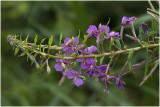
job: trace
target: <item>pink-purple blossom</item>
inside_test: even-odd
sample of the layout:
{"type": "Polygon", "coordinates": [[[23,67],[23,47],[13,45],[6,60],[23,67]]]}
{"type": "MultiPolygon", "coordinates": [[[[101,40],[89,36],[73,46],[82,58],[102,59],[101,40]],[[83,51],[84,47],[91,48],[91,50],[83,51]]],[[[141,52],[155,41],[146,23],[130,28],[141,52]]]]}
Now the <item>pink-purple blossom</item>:
{"type": "Polygon", "coordinates": [[[124,16],[122,19],[122,26],[132,25],[131,24],[132,21],[136,22],[136,18],[134,17],[129,17],[131,18],[124,16]]]}
{"type": "Polygon", "coordinates": [[[107,37],[108,37],[112,40],[114,38],[118,37],[119,36],[119,32],[115,32],[114,31],[110,32],[108,35],[107,33],[107,37]]]}
{"type": "Polygon", "coordinates": [[[78,87],[81,85],[85,84],[84,83],[83,79],[82,79],[77,76],[80,76],[82,74],[81,71],[76,71],[68,69],[65,74],[66,74],[66,75],[68,79],[72,79],[75,78],[74,84],[78,87]]]}
{"type": "Polygon", "coordinates": [[[144,22],[139,23],[141,24],[143,31],[144,34],[148,34],[147,27],[148,29],[148,25],[144,22]]]}
{"type": "Polygon", "coordinates": [[[71,41],[71,43],[68,44],[68,43],[71,39],[70,38],[67,38],[64,40],[64,44],[62,46],[63,47],[63,51],[69,51],[70,53],[74,53],[75,52],[75,45],[76,43],[78,44],[79,42],[78,38],[76,37],[71,41]],[[68,44],[68,45],[67,44],[68,44]],[[66,46],[67,45],[67,46],[66,46]]]}

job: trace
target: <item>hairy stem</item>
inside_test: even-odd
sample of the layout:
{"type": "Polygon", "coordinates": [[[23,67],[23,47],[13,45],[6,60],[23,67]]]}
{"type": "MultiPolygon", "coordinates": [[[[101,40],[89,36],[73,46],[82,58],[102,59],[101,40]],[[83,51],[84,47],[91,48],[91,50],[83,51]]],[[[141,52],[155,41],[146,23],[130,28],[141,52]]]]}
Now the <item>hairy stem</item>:
{"type": "Polygon", "coordinates": [[[67,59],[71,60],[76,59],[88,58],[92,58],[106,56],[115,55],[128,52],[132,50],[133,48],[134,51],[138,51],[139,50],[148,48],[159,47],[160,44],[152,44],[150,45],[149,45],[141,47],[137,47],[124,50],[117,51],[113,51],[106,53],[91,55],[80,56],[72,57],[64,57],[51,55],[43,52],[41,52],[37,50],[29,48],[25,46],[23,46],[23,49],[29,50],[29,51],[37,53],[42,55],[45,56],[53,58],[62,59],[67,59]]]}
{"type": "Polygon", "coordinates": [[[128,52],[132,50],[137,51],[143,49],[150,48],[159,47],[160,44],[152,44],[145,46],[137,47],[124,50],[113,51],[106,53],[97,54],[91,55],[80,56],[72,57],[65,57],[52,55],[44,52],[42,52],[38,50],[34,49],[31,47],[21,45],[17,44],[21,42],[16,39],[16,41],[10,40],[9,41],[10,43],[11,41],[13,45],[20,48],[24,50],[28,50],[29,51],[34,52],[43,56],[48,57],[60,59],[65,59],[72,60],[76,59],[89,58],[95,58],[104,56],[117,55],[119,54],[128,52]]]}

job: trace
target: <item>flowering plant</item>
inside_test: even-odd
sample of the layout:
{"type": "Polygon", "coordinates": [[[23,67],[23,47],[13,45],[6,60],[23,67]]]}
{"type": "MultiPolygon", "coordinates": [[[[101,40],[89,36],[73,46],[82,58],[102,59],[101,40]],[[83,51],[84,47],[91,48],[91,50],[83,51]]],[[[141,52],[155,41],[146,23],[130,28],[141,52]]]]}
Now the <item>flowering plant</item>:
{"type": "Polygon", "coordinates": [[[145,22],[141,22],[139,32],[138,38],[134,29],[134,22],[139,19],[135,17],[129,17],[123,16],[121,23],[121,27],[120,31],[110,31],[109,25],[110,19],[106,25],[99,24],[98,28],[94,25],[90,25],[87,31],[87,35],[84,35],[84,39],[81,43],[79,39],[80,35],[79,33],[78,37],[66,38],[64,39],[64,43],[61,43],[62,39],[62,33],[60,36],[59,46],[55,45],[52,45],[53,41],[53,36],[51,35],[47,45],[42,45],[46,39],[42,39],[39,45],[37,44],[38,38],[36,34],[33,44],[28,42],[28,36],[23,42],[22,39],[18,40],[16,35],[10,35],[6,38],[13,47],[15,51],[15,55],[18,55],[19,50],[24,51],[19,55],[22,56],[26,55],[36,67],[40,73],[44,72],[46,70],[49,74],[51,71],[50,66],[48,62],[52,59],[56,59],[56,63],[54,66],[55,70],[62,74],[61,80],[60,78],[59,85],[61,86],[65,80],[65,78],[72,79],[73,83],[78,87],[84,85],[87,78],[92,77],[104,84],[105,86],[104,92],[109,93],[108,84],[113,84],[113,81],[120,89],[124,89],[125,82],[123,80],[123,76],[126,76],[127,74],[134,73],[134,71],[140,67],[145,64],[146,68],[148,63],[153,63],[153,67],[149,73],[145,69],[146,75],[140,84],[141,85],[143,84],[158,66],[159,57],[157,51],[160,44],[158,40],[157,32],[159,24],[158,19],[159,15],[153,8],[151,2],[150,4],[152,9],[148,9],[147,13],[153,18],[152,25],[152,31],[147,30],[148,26],[145,22]],[[121,53],[129,56],[125,63],[118,75],[117,76],[113,70],[114,65],[121,53]],[[135,52],[145,48],[148,53],[146,60],[141,62],[137,64],[132,64],[131,62],[134,57],[135,52]],[[127,49],[127,44],[123,40],[124,36],[123,32],[126,26],[130,28],[132,32],[130,35],[126,34],[125,35],[127,38],[132,40],[140,46],[127,49]],[[96,37],[96,46],[92,45],[90,46],[86,46],[88,39],[96,37]],[[109,61],[107,64],[103,64],[104,57],[109,57],[109,61]],[[80,64],[81,67],[77,70],[73,69],[76,64],[80,64]],[[109,52],[105,52],[104,46],[109,46],[109,52]],[[103,44],[105,40],[109,41],[109,44],[103,44]],[[55,51],[57,52],[54,56],[50,51],[55,51]],[[128,64],[128,71],[124,72],[128,64]],[[142,34],[146,36],[147,39],[142,36],[142,34]],[[38,59],[39,56],[40,62],[38,59]]]}

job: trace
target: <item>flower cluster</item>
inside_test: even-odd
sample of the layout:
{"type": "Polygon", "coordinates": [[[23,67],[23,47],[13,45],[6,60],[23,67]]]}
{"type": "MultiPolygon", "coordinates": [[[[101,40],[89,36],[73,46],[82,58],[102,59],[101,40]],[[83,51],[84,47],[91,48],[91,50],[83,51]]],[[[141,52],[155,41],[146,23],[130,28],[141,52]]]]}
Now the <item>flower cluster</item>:
{"type": "MultiPolygon", "coordinates": [[[[113,79],[115,79],[116,83],[117,86],[121,89],[123,89],[122,79],[120,77],[116,77],[111,75],[106,74],[107,66],[107,64],[98,66],[96,66],[96,61],[92,58],[86,58],[88,59],[83,58],[81,59],[80,59],[75,60],[79,63],[81,63],[81,68],[77,71],[76,71],[72,69],[72,65],[74,62],[75,61],[60,59],[56,59],[57,64],[55,64],[54,69],[55,67],[56,71],[61,71],[63,75],[62,77],[66,76],[68,79],[72,79],[74,84],[78,87],[84,84],[84,79],[85,75],[89,77],[95,77],[95,78],[100,80],[100,82],[107,85],[107,83],[112,83],[108,80],[113,79]]],[[[72,42],[71,41],[69,45],[65,45],[72,39],[68,39],[68,38],[64,40],[64,44],[62,44],[63,50],[64,51],[65,51],[64,55],[69,56],[72,54],[70,53],[79,53],[78,57],[79,56],[90,55],[94,55],[93,52],[97,51],[97,47],[92,45],[92,46],[82,49],[78,49],[78,51],[75,47],[75,42],[79,40],[76,38],[74,38],[72,42]]],[[[105,88],[105,92],[110,92],[108,91],[106,91],[107,89],[106,90],[105,88]]],[[[81,44],[77,46],[81,46],[81,44]]],[[[109,70],[110,72],[110,69],[109,70]]]]}
{"type": "MultiPolygon", "coordinates": [[[[106,89],[104,91],[108,93],[109,91],[107,88],[107,84],[111,84],[112,82],[110,81],[115,80],[115,84],[121,89],[124,89],[123,84],[122,78],[119,74],[117,77],[112,75],[111,72],[110,74],[111,69],[109,66],[109,64],[106,64],[98,66],[96,64],[96,60],[93,58],[81,58],[79,59],[74,60],[62,59],[56,59],[57,64],[54,67],[56,70],[62,72],[63,78],[66,77],[69,79],[72,79],[74,84],[78,87],[84,84],[84,80],[85,76],[90,77],[94,77],[100,81],[101,83],[106,85],[106,89]],[[73,67],[74,63],[80,63],[80,69],[76,71],[77,70],[73,70],[73,67]]],[[[64,44],[62,44],[64,54],[62,55],[70,57],[74,54],[78,57],[81,57],[87,55],[94,55],[94,51],[95,53],[97,51],[97,47],[92,45],[92,46],[84,48],[80,48],[84,44],[79,44],[79,41],[77,37],[73,38],[67,38],[64,40],[64,44]],[[77,47],[75,46],[77,43],[77,47]]],[[[111,31],[109,26],[99,24],[98,28],[94,25],[90,25],[87,31],[88,35],[87,39],[89,39],[94,36],[95,38],[96,36],[96,43],[98,43],[102,40],[103,41],[107,39],[110,39],[111,41],[114,39],[119,39],[119,32],[111,31]],[[103,32],[103,34],[105,34],[103,38],[101,37],[103,32]]],[[[124,16],[122,20],[122,26],[130,25],[132,21],[134,21],[137,19],[134,17],[129,18],[124,16]]],[[[61,54],[56,54],[57,56],[61,56],[61,54]]]]}
{"type": "MultiPolygon", "coordinates": [[[[8,36],[7,39],[12,46],[15,46],[15,56],[18,52],[20,48],[23,52],[24,51],[20,56],[22,56],[26,54],[32,62],[36,65],[37,69],[41,72],[46,64],[47,71],[49,74],[51,70],[48,63],[49,58],[55,58],[56,62],[55,66],[54,67],[56,71],[61,73],[62,75],[61,80],[60,78],[59,85],[63,83],[65,78],[72,79],[73,83],[74,84],[78,87],[84,85],[85,81],[85,79],[90,77],[95,78],[95,79],[101,81],[99,82],[106,86],[105,87],[104,92],[109,93],[108,86],[109,84],[113,84],[114,81],[115,85],[121,89],[124,89],[124,85],[125,83],[122,79],[123,74],[125,75],[125,73],[122,73],[127,65],[129,65],[129,73],[134,70],[130,69],[135,66],[135,69],[145,63],[135,64],[133,67],[131,64],[131,59],[133,55],[135,50],[138,50],[146,48],[154,47],[158,47],[160,45],[156,44],[151,44],[148,46],[143,45],[144,42],[138,39],[135,32],[133,24],[133,22],[137,22],[135,17],[128,17],[124,16],[122,19],[120,32],[112,31],[108,25],[103,25],[99,24],[98,28],[94,25],[90,25],[86,32],[87,32],[87,37],[85,34],[84,37],[83,43],[79,43],[79,37],[65,38],[63,43],[61,45],[61,36],[60,39],[60,46],[58,47],[57,45],[51,46],[53,40],[53,36],[51,36],[50,40],[49,38],[48,45],[38,45],[36,44],[37,40],[37,36],[35,37],[34,44],[32,43],[28,43],[26,38],[26,40],[25,41],[19,40],[11,36],[8,36]],[[139,43],[143,48],[125,49],[126,46],[122,39],[124,26],[127,26],[131,28],[133,36],[126,34],[125,36],[139,43]],[[119,54],[127,54],[128,58],[121,71],[117,76],[115,72],[112,70],[114,63],[119,56],[119,54]],[[103,41],[106,41],[110,41],[109,47],[110,47],[114,46],[116,51],[110,51],[112,52],[105,53],[103,49],[103,41]],[[96,39],[97,46],[92,45],[88,47],[86,45],[86,41],[94,36],[96,39]],[[37,53],[38,54],[40,54],[44,57],[41,57],[41,62],[40,66],[36,60],[37,53]],[[104,59],[105,56],[110,56],[110,60],[108,63],[104,64],[102,63],[104,59]],[[51,55],[49,49],[54,49],[59,51],[55,55],[51,55]],[[73,66],[77,64],[79,64],[80,68],[75,68],[77,67],[73,66]],[[46,48],[48,49],[48,53],[44,53],[46,48]],[[99,56],[100,58],[101,59],[97,60],[99,56]],[[43,48],[43,51],[41,51],[41,48],[43,48]],[[99,54],[95,53],[99,52],[99,54]],[[33,55],[31,54],[36,53],[33,55]],[[28,52],[31,51],[31,53],[28,52]],[[98,50],[103,50],[101,51],[98,50]]],[[[145,34],[151,33],[147,31],[148,25],[143,22],[141,24],[141,32],[145,34]]],[[[42,43],[44,42],[44,38],[41,42],[42,43]]],[[[155,33],[155,29],[154,32],[152,33],[155,33]]],[[[109,45],[104,44],[107,46],[109,45]]],[[[152,58],[151,63],[153,60],[152,58]]],[[[128,73],[127,71],[126,74],[128,73]]]]}

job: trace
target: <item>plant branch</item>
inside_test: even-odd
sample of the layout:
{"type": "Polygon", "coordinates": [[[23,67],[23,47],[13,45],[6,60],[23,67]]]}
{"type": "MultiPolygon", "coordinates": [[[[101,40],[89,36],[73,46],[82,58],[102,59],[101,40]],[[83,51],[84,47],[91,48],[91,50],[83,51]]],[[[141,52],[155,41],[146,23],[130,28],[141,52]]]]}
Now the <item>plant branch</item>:
{"type": "Polygon", "coordinates": [[[45,56],[53,58],[62,59],[67,59],[71,60],[76,59],[88,58],[92,58],[106,56],[115,55],[128,52],[132,50],[133,48],[134,51],[138,51],[139,50],[148,48],[159,47],[160,44],[152,44],[150,45],[141,47],[137,47],[124,50],[117,51],[113,51],[106,53],[91,55],[80,56],[72,57],[64,57],[51,55],[43,52],[41,52],[37,50],[29,48],[25,46],[23,46],[23,49],[29,50],[29,51],[37,53],[42,55],[45,56]]]}
{"type": "Polygon", "coordinates": [[[148,11],[153,13],[159,16],[159,13],[149,8],[147,8],[148,11]]]}
{"type": "MultiPolygon", "coordinates": [[[[146,60],[142,61],[139,63],[131,66],[134,67],[133,71],[134,71],[143,66],[144,65],[146,60]]],[[[120,75],[125,76],[132,73],[132,71],[128,71],[123,74],[120,75]]],[[[155,58],[156,62],[159,58],[159,56],[155,58]]],[[[152,60],[149,60],[148,64],[152,62],[152,60]]]]}
{"type": "Polygon", "coordinates": [[[128,52],[132,50],[137,51],[143,49],[150,48],[159,47],[160,44],[152,44],[145,46],[132,48],[124,50],[114,51],[110,51],[112,52],[98,54],[90,55],[80,56],[72,57],[68,57],[56,56],[43,52],[37,50],[27,46],[23,46],[23,43],[21,47],[18,43],[20,43],[20,41],[14,41],[10,40],[9,42],[13,42],[11,43],[17,47],[20,47],[24,49],[25,50],[26,50],[37,53],[38,54],[40,54],[44,56],[58,59],[65,59],[72,60],[76,59],[89,58],[95,58],[104,56],[117,55],[119,54],[128,52]]]}
{"type": "Polygon", "coordinates": [[[150,72],[143,80],[140,84],[139,86],[143,85],[143,84],[151,75],[155,70],[159,64],[159,62],[158,60],[150,72]]]}

